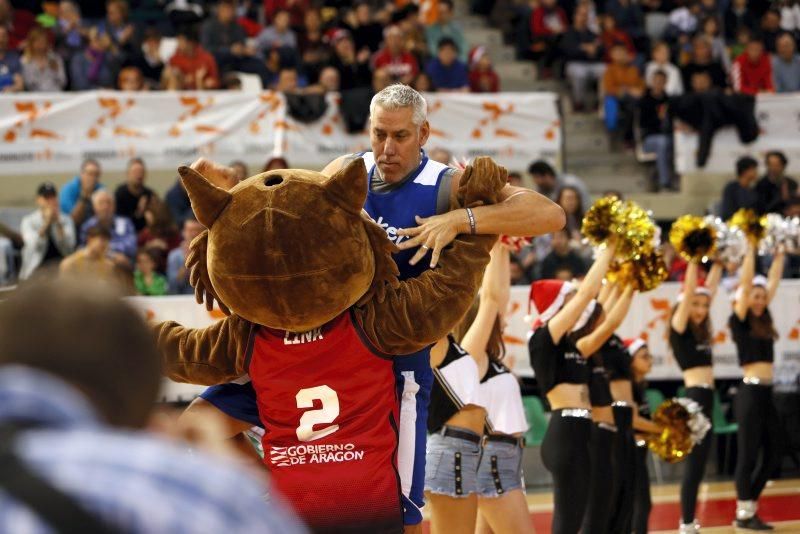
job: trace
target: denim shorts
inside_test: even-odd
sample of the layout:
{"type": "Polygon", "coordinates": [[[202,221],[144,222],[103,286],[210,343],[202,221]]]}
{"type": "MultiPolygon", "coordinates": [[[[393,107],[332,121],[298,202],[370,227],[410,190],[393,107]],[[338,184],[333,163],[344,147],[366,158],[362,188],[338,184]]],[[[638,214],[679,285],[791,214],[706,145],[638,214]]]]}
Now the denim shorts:
{"type": "Polygon", "coordinates": [[[481,450],[480,444],[464,439],[436,433],[428,437],[427,444],[425,479],[425,491],[437,494],[453,497],[464,497],[477,492],[477,473],[481,450]]]}
{"type": "Polygon", "coordinates": [[[522,456],[523,450],[520,446],[502,442],[486,441],[483,448],[483,452],[478,470],[478,494],[482,497],[499,497],[510,491],[523,488],[524,484],[522,468],[522,456]]]}

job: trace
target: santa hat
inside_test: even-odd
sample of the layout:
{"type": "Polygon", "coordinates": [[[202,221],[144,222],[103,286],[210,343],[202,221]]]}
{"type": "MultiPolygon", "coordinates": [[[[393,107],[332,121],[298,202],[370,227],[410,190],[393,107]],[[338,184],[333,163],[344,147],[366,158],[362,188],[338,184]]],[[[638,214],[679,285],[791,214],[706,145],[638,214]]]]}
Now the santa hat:
{"type": "Polygon", "coordinates": [[[552,279],[534,281],[530,287],[528,307],[528,317],[525,319],[530,320],[531,302],[538,313],[538,317],[534,325],[534,329],[545,323],[557,313],[563,305],[566,297],[574,290],[574,286],[568,282],[552,279]]]}
{"type": "MultiPolygon", "coordinates": [[[[768,281],[767,277],[759,274],[754,277],[752,281],[752,287],[760,287],[766,289],[768,286],[768,281]]],[[[734,302],[738,300],[742,297],[743,289],[740,285],[736,290],[732,298],[734,302]]]]}
{"type": "Polygon", "coordinates": [[[475,47],[470,51],[468,61],[469,59],[469,67],[474,68],[483,57],[487,54],[487,50],[485,46],[480,45],[475,47]]]}
{"type": "MultiPolygon", "coordinates": [[[[696,287],[694,291],[694,295],[701,295],[706,296],[710,298],[712,294],[710,289],[706,287],[705,282],[705,278],[699,278],[696,287]]],[[[684,297],[684,291],[685,286],[682,286],[680,294],[678,295],[677,302],[681,302],[684,297]]]]}
{"type": "Polygon", "coordinates": [[[625,347],[629,354],[633,357],[643,347],[647,346],[647,342],[641,338],[630,338],[624,340],[623,343],[625,347]]]}

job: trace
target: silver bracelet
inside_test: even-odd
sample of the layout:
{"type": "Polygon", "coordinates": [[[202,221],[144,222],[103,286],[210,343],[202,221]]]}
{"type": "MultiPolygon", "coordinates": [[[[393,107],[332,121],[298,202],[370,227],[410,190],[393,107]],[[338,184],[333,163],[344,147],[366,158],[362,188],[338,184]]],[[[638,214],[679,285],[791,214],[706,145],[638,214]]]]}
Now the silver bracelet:
{"type": "Polygon", "coordinates": [[[465,208],[467,213],[469,225],[470,227],[470,232],[471,236],[476,234],[476,223],[474,215],[471,208],[465,208]]]}

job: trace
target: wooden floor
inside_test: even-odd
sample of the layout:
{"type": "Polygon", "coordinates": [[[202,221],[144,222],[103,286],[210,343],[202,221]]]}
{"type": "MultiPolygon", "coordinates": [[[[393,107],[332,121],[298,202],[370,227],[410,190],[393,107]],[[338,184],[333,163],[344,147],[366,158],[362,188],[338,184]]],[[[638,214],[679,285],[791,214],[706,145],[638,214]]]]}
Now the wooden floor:
{"type": "MultiPolygon", "coordinates": [[[[769,483],[759,502],[759,516],[776,527],[774,532],[800,534],[800,479],[787,479],[769,483]]],[[[732,534],[736,532],[732,525],[735,512],[735,493],[733,481],[702,484],[698,498],[697,519],[701,525],[703,534],[732,534]]],[[[651,534],[676,534],[680,515],[678,485],[654,485],[651,490],[653,505],[649,525],[651,534]]],[[[549,534],[552,517],[552,494],[547,492],[529,494],[527,498],[531,515],[537,534],[549,534]]]]}

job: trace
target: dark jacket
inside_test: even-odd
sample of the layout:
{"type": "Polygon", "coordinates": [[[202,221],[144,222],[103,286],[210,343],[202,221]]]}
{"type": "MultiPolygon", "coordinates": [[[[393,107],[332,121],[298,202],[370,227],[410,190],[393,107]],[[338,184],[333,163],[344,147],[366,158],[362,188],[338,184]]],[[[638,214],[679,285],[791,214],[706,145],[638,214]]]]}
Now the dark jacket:
{"type": "Polygon", "coordinates": [[[672,132],[672,126],[669,111],[669,99],[665,94],[658,97],[653,95],[649,88],[646,94],[641,98],[639,105],[639,120],[642,139],[650,135],[661,134],[668,134],[672,132]],[[659,110],[663,110],[663,115],[659,116],[659,110]]]}
{"type": "Polygon", "coordinates": [[[720,210],[720,217],[724,220],[728,220],[738,210],[744,208],[755,208],[757,201],[756,191],[752,188],[745,188],[739,184],[738,180],[732,180],[727,184],[723,190],[722,200],[720,210]]]}
{"type": "Polygon", "coordinates": [[[560,45],[561,49],[566,61],[591,62],[603,62],[603,50],[598,35],[587,29],[582,31],[574,29],[569,29],[563,36],[560,45]],[[590,43],[598,43],[597,53],[593,56],[588,56],[581,46],[581,45],[590,43]]]}
{"type": "Polygon", "coordinates": [[[765,175],[756,183],[755,190],[757,197],[757,204],[756,209],[761,213],[779,213],[783,211],[784,203],[781,190],[784,182],[790,196],[796,196],[798,189],[798,182],[790,177],[784,176],[781,182],[776,184],[765,175]]]}

